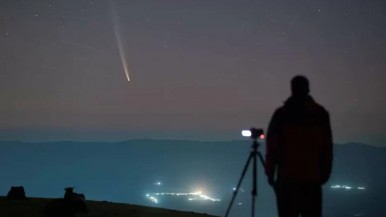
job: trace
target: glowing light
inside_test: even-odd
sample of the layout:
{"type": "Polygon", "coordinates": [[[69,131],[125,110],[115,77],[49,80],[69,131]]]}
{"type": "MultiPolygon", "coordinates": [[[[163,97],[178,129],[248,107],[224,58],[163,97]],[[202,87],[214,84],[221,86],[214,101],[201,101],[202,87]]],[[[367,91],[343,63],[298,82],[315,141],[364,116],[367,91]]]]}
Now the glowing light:
{"type": "Polygon", "coordinates": [[[146,194],[146,197],[151,201],[155,203],[158,203],[158,199],[154,196],[186,196],[188,201],[208,201],[217,202],[221,201],[221,200],[217,198],[213,198],[209,196],[202,193],[202,191],[196,191],[198,192],[184,193],[176,193],[172,192],[168,193],[166,192],[154,193],[150,193],[146,194]]]}
{"type": "Polygon", "coordinates": [[[152,196],[149,195],[151,194],[146,194],[146,197],[152,202],[158,204],[158,199],[152,196]]]}
{"type": "Polygon", "coordinates": [[[126,59],[126,55],[124,50],[123,48],[123,44],[121,36],[121,31],[119,26],[119,22],[117,14],[113,0],[109,0],[111,11],[113,23],[114,34],[116,41],[123,69],[125,73],[127,80],[130,81],[129,71],[128,66],[126,59]]]}
{"type": "Polygon", "coordinates": [[[264,138],[265,140],[265,135],[263,134],[261,134],[259,138],[263,140],[264,138]]]}
{"type": "Polygon", "coordinates": [[[250,137],[252,134],[250,130],[242,130],[242,132],[241,133],[243,137],[250,137]]]}
{"type": "MultiPolygon", "coordinates": [[[[241,192],[245,192],[245,191],[241,186],[238,190],[241,192]]],[[[235,187],[231,190],[236,191],[238,189],[235,187]]]]}
{"type": "Polygon", "coordinates": [[[333,185],[332,184],[331,189],[336,189],[351,190],[365,190],[366,188],[361,186],[357,187],[355,187],[347,185],[333,185]]]}
{"type": "Polygon", "coordinates": [[[163,184],[159,181],[155,182],[157,183],[153,183],[157,186],[161,186],[163,184]]]}
{"type": "Polygon", "coordinates": [[[157,204],[158,203],[158,199],[154,197],[149,197],[149,199],[153,202],[157,204]]]}

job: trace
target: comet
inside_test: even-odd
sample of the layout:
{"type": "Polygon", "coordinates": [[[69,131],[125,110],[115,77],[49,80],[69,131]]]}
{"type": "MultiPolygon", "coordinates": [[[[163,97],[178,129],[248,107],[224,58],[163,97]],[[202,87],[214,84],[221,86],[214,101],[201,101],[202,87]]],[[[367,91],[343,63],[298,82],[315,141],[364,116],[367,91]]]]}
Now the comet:
{"type": "Polygon", "coordinates": [[[121,30],[119,25],[119,21],[117,13],[113,0],[109,0],[110,7],[111,11],[113,26],[114,34],[118,50],[122,66],[126,76],[127,79],[130,83],[130,78],[128,65],[126,59],[126,55],[123,45],[121,34],[121,30]]]}

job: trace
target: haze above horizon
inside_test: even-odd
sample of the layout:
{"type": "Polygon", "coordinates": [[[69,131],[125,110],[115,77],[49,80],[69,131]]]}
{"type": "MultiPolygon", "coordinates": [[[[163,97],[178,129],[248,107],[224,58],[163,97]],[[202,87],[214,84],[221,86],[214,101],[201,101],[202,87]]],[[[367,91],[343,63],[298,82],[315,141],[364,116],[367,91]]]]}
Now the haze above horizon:
{"type": "Polygon", "coordinates": [[[272,1],[223,0],[201,1],[194,0],[146,1],[130,1],[114,0],[115,9],[112,17],[109,1],[95,0],[80,1],[4,0],[0,3],[0,94],[2,101],[0,109],[0,140],[45,141],[56,140],[87,140],[114,141],[138,138],[171,139],[220,140],[241,139],[240,130],[252,127],[266,128],[274,110],[282,104],[290,94],[289,81],[294,75],[303,74],[309,78],[311,85],[311,95],[330,112],[335,143],[357,142],[386,147],[386,109],[386,63],[383,59],[386,55],[386,2],[382,0],[365,1],[355,0],[332,1],[302,0],[289,4],[286,0],[272,1]],[[130,69],[130,83],[127,77],[130,69]]]}

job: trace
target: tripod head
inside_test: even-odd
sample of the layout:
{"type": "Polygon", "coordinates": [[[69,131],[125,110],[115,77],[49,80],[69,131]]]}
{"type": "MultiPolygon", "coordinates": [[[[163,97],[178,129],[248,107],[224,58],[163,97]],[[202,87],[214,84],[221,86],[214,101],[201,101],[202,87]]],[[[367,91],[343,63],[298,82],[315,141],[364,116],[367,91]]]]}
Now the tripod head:
{"type": "Polygon", "coordinates": [[[266,138],[265,137],[263,129],[257,129],[252,127],[252,128],[249,129],[251,130],[242,130],[241,134],[245,137],[249,137],[253,140],[262,139],[266,138]]]}
{"type": "Polygon", "coordinates": [[[254,151],[257,151],[257,149],[259,146],[258,139],[264,139],[265,137],[263,129],[257,129],[252,127],[250,130],[242,130],[241,134],[245,137],[249,137],[251,138],[253,142],[252,147],[254,151]]]}

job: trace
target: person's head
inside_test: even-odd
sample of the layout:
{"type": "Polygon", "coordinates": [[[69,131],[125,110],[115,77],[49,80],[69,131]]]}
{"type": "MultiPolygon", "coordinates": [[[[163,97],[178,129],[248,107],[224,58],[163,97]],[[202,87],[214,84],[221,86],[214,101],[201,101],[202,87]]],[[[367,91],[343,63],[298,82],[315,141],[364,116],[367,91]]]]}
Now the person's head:
{"type": "Polygon", "coordinates": [[[292,96],[302,98],[308,96],[308,95],[310,91],[309,87],[309,83],[308,79],[304,76],[300,75],[296,75],[291,81],[291,88],[292,96]]]}

